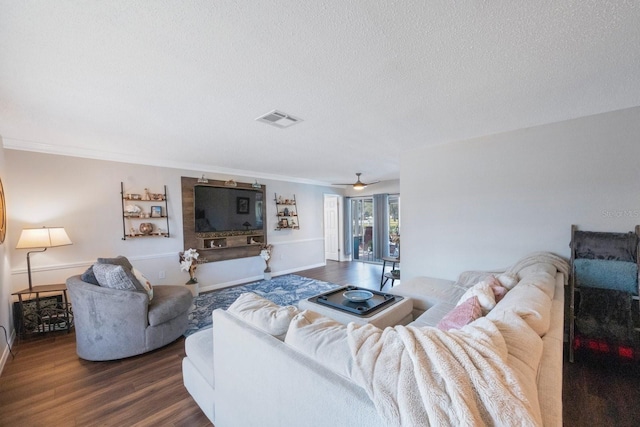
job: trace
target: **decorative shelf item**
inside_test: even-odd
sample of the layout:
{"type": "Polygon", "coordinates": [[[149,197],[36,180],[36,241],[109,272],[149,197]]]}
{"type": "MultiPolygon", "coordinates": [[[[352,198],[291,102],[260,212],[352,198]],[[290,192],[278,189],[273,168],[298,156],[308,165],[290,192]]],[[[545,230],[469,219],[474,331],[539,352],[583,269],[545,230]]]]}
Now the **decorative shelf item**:
{"type": "Polygon", "coordinates": [[[143,194],[137,193],[125,193],[124,189],[124,185],[121,181],[122,216],[123,220],[123,235],[122,240],[127,240],[127,238],[148,237],[170,237],[167,195],[167,189],[165,184],[163,193],[152,193],[145,187],[143,194]]]}
{"type": "Polygon", "coordinates": [[[276,230],[291,229],[299,229],[299,219],[297,209],[297,204],[295,194],[290,198],[285,198],[281,195],[279,196],[275,194],[276,213],[278,221],[277,222],[276,230]]]}

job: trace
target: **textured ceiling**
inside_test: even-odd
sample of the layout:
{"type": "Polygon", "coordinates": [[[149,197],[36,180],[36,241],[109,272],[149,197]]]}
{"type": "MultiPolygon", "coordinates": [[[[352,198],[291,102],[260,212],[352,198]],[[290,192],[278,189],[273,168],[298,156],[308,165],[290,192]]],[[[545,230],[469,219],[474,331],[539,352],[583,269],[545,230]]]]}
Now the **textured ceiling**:
{"type": "Polygon", "coordinates": [[[399,155],[402,151],[640,105],[640,7],[638,1],[569,0],[559,1],[387,1],[339,0],[297,1],[129,0],[91,1],[27,1],[0,0],[0,132],[6,147],[210,171],[251,171],[249,176],[297,178],[305,182],[351,182],[360,171],[364,181],[399,178],[399,155]],[[253,120],[274,109],[302,118],[304,122],[283,130],[253,120]]]}

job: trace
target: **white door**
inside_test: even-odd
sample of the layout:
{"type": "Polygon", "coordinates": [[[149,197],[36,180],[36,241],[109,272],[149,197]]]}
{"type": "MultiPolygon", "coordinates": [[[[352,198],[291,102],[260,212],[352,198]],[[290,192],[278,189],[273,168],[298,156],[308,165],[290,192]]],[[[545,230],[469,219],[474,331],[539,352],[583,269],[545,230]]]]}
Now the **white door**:
{"type": "Polygon", "coordinates": [[[324,195],[324,229],[325,251],[325,259],[329,260],[340,261],[339,232],[339,196],[335,195],[324,195]]]}

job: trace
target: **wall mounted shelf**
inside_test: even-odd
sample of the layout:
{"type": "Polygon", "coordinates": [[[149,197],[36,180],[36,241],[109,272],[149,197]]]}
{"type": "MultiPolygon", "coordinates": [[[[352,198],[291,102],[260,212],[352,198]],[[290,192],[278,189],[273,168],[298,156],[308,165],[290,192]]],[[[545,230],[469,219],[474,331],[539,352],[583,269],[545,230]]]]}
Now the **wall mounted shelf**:
{"type": "Polygon", "coordinates": [[[170,237],[168,208],[167,197],[167,188],[165,184],[163,193],[150,193],[146,188],[144,194],[130,193],[125,193],[124,189],[124,185],[121,181],[121,198],[122,202],[123,234],[122,240],[126,240],[131,238],[148,237],[170,237]]]}
{"type": "Polygon", "coordinates": [[[278,220],[275,230],[293,229],[299,229],[299,219],[297,209],[297,203],[295,193],[291,199],[283,198],[282,195],[278,196],[276,192],[275,196],[276,212],[278,220]]]}

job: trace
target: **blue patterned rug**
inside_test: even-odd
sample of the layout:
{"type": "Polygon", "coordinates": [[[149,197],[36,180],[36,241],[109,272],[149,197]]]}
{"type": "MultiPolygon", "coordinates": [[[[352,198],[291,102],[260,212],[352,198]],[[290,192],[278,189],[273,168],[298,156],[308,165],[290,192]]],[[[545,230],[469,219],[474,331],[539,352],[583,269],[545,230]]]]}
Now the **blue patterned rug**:
{"type": "Polygon", "coordinates": [[[311,297],[341,286],[336,284],[290,274],[277,277],[270,280],[264,280],[244,285],[221,289],[221,290],[204,293],[195,298],[189,317],[189,326],[183,336],[188,336],[201,329],[211,327],[212,322],[211,315],[212,311],[218,308],[227,309],[242,293],[253,292],[281,306],[296,305],[299,300],[311,297]]]}

